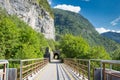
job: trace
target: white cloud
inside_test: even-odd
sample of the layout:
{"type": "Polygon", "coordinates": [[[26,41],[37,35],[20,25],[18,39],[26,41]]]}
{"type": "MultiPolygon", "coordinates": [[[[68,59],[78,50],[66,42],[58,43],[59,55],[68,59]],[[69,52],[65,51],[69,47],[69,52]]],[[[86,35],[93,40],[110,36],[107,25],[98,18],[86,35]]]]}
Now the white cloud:
{"type": "Polygon", "coordinates": [[[47,0],[50,5],[52,4],[52,0],[47,0]]]}
{"type": "Polygon", "coordinates": [[[84,1],[89,2],[91,0],[81,0],[84,1]]]}
{"type": "Polygon", "coordinates": [[[106,29],[102,27],[100,28],[96,28],[96,30],[100,33],[102,33],[110,31],[109,29],[106,29]]]}
{"type": "Polygon", "coordinates": [[[62,5],[58,5],[53,8],[56,8],[66,10],[71,11],[77,13],[79,13],[81,9],[80,6],[76,6],[63,4],[62,5]]]}
{"type": "Polygon", "coordinates": [[[113,32],[120,33],[120,30],[117,31],[115,30],[106,29],[102,27],[100,28],[96,28],[96,29],[101,35],[101,33],[110,32],[108,31],[113,32]]]}
{"type": "Polygon", "coordinates": [[[119,17],[112,21],[111,24],[112,26],[116,26],[120,21],[120,15],[119,17]]]}

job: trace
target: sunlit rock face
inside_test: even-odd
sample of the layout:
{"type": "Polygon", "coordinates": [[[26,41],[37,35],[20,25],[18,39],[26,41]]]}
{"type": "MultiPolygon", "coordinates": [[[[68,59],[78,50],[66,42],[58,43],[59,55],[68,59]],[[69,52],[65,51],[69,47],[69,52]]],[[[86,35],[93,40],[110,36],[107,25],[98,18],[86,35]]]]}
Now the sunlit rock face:
{"type": "Polygon", "coordinates": [[[13,15],[13,14],[18,16],[19,18],[23,20],[27,23],[34,29],[39,32],[43,33],[46,38],[49,39],[53,39],[55,38],[55,34],[54,21],[52,17],[50,16],[49,12],[48,12],[40,6],[39,6],[37,2],[36,1],[38,0],[0,0],[0,6],[5,9],[8,13],[9,14],[13,15]]]}

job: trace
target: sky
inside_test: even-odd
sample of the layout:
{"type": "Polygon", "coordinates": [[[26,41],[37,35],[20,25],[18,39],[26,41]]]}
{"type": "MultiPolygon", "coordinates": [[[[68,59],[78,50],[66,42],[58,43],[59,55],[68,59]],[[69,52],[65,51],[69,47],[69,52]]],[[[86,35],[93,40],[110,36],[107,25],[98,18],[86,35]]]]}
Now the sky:
{"type": "Polygon", "coordinates": [[[107,32],[110,31],[120,33],[120,0],[48,0],[48,1],[52,8],[57,8],[70,11],[77,13],[82,15],[90,21],[98,32],[101,33],[107,32]]]}

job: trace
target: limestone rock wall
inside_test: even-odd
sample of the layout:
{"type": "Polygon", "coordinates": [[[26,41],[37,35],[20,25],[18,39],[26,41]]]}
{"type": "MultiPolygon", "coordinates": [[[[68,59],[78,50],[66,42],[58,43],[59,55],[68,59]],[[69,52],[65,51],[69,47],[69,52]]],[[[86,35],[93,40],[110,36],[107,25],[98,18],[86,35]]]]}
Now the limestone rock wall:
{"type": "Polygon", "coordinates": [[[13,15],[13,14],[18,16],[19,18],[23,20],[27,23],[34,29],[39,32],[43,33],[46,38],[49,39],[53,39],[55,38],[55,34],[54,21],[53,19],[47,11],[40,6],[39,6],[37,2],[36,1],[38,0],[0,0],[0,6],[5,9],[8,13],[9,14],[13,15]]]}

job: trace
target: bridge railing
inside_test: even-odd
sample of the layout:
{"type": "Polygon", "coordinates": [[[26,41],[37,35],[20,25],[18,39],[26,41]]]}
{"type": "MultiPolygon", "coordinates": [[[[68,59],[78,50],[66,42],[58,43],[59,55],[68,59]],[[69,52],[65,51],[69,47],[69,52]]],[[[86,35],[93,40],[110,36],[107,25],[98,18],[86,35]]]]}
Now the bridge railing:
{"type": "Polygon", "coordinates": [[[101,61],[103,68],[103,80],[120,80],[120,65],[120,61],[118,60],[101,60],[101,61]],[[116,68],[115,67],[119,68],[119,69],[115,70],[116,68]],[[111,66],[108,68],[107,65],[111,66]],[[107,68],[106,69],[106,67],[107,67],[107,68]]]}
{"type": "Polygon", "coordinates": [[[83,80],[90,80],[90,60],[84,59],[75,59],[68,58],[64,59],[64,64],[65,64],[71,68],[72,70],[78,74],[79,74],[80,78],[83,80]]]}
{"type": "Polygon", "coordinates": [[[120,80],[120,61],[118,60],[108,60],[94,59],[90,59],[90,65],[91,65],[90,69],[91,73],[91,80],[97,80],[95,79],[100,80],[120,80]]]}
{"type": "Polygon", "coordinates": [[[29,76],[33,77],[31,76],[37,72],[42,68],[48,63],[48,59],[24,59],[26,60],[21,60],[20,63],[20,80],[28,79],[29,76]]]}
{"type": "Polygon", "coordinates": [[[8,72],[7,74],[8,70],[7,72],[8,65],[9,65],[7,60],[0,60],[0,80],[8,80],[8,76],[7,78],[8,72]]]}
{"type": "Polygon", "coordinates": [[[66,64],[68,66],[82,78],[82,80],[87,80],[85,79],[90,80],[97,80],[95,79],[100,80],[120,80],[120,61],[118,60],[109,60],[93,59],[88,60],[86,59],[77,59],[65,58],[64,60],[64,64],[66,64]]]}

